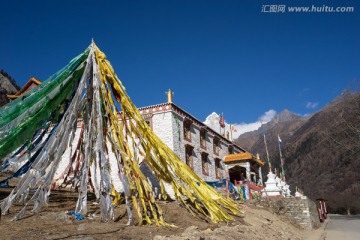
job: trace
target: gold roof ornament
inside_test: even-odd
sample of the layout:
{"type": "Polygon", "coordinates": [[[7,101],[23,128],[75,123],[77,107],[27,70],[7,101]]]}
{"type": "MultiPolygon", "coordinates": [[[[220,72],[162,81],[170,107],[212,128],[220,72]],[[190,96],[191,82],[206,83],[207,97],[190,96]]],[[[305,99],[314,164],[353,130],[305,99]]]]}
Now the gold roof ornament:
{"type": "Polygon", "coordinates": [[[172,103],[173,102],[173,98],[174,92],[173,93],[170,89],[166,92],[165,92],[167,95],[167,100],[168,98],[167,102],[169,103],[172,103]]]}

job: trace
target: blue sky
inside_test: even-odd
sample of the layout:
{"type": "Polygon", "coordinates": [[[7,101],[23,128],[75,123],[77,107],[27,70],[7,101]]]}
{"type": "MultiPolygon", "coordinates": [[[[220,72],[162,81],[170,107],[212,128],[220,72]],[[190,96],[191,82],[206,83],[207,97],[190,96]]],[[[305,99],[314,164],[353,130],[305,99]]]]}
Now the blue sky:
{"type": "Polygon", "coordinates": [[[170,88],[175,92],[174,102],[201,120],[205,119],[211,112],[224,113],[226,122],[235,123],[251,123],[270,110],[279,112],[286,108],[294,112],[302,115],[318,110],[342,92],[344,88],[352,87],[352,82],[360,80],[360,5],[355,0],[327,1],[308,0],[304,1],[291,0],[207,1],[168,0],[160,1],[67,1],[19,1],[14,0],[1,2],[0,66],[22,85],[32,76],[44,80],[64,66],[74,57],[87,48],[93,38],[101,50],[105,52],[136,106],[143,106],[165,102],[166,98],[165,91],[170,88]],[[269,13],[261,12],[263,5],[310,6],[346,6],[354,7],[354,13],[269,13]]]}

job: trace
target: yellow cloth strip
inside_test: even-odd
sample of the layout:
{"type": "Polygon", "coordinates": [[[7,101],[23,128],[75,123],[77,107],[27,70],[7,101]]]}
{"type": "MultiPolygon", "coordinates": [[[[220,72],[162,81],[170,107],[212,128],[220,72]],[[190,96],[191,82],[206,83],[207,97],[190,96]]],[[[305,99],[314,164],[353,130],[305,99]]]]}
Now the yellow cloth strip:
{"type": "Polygon", "coordinates": [[[110,127],[109,132],[115,140],[115,144],[114,148],[119,150],[121,157],[121,163],[124,167],[124,173],[128,180],[130,187],[134,192],[132,197],[133,203],[141,224],[144,217],[148,223],[154,222],[158,225],[167,225],[163,218],[161,209],[155,202],[151,187],[148,182],[146,177],[141,171],[139,165],[139,159],[134,157],[136,145],[134,136],[137,136],[143,149],[138,151],[145,153],[144,160],[159,179],[161,188],[162,195],[165,194],[164,188],[162,180],[172,184],[177,199],[192,212],[184,198],[188,198],[194,207],[201,213],[208,217],[214,222],[233,220],[228,211],[233,214],[242,215],[244,214],[231,199],[225,198],[208,185],[198,176],[184,163],[153,133],[144,120],[138,110],[127,95],[121,82],[116,75],[111,65],[106,59],[105,55],[96,47],[95,54],[99,66],[102,85],[101,84],[102,99],[104,99],[104,107],[107,114],[110,127]],[[110,91],[106,88],[111,85],[117,100],[121,105],[122,112],[120,122],[110,91]],[[151,218],[147,214],[147,210],[152,213],[151,218]],[[139,206],[138,198],[141,203],[139,206]]]}

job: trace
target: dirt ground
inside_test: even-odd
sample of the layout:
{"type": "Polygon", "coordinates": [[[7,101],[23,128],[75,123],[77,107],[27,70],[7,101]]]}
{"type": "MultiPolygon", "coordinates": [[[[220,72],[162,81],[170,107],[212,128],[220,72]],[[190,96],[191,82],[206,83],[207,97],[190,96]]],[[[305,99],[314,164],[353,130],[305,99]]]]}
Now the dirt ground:
{"type": "MultiPolygon", "coordinates": [[[[194,216],[176,202],[159,202],[163,210],[166,221],[177,226],[176,228],[168,227],[158,227],[154,225],[136,226],[125,226],[128,221],[124,204],[115,208],[115,214],[116,218],[114,222],[100,223],[99,208],[93,195],[89,194],[88,210],[91,217],[87,217],[83,220],[76,220],[73,216],[66,214],[66,210],[74,210],[77,198],[77,193],[65,191],[53,191],[50,197],[50,201],[48,206],[43,206],[42,211],[34,215],[28,212],[24,219],[17,221],[11,221],[15,214],[21,210],[22,206],[13,206],[10,210],[9,214],[3,216],[0,220],[0,239],[84,239],[88,240],[93,239],[154,239],[158,240],[169,239],[197,239],[195,240],[217,239],[304,239],[306,232],[293,224],[284,216],[277,215],[263,207],[248,203],[238,204],[246,210],[246,214],[245,218],[235,217],[235,220],[227,223],[214,224],[203,218],[194,216]]],[[[0,200],[7,196],[11,189],[0,189],[0,200]]]]}

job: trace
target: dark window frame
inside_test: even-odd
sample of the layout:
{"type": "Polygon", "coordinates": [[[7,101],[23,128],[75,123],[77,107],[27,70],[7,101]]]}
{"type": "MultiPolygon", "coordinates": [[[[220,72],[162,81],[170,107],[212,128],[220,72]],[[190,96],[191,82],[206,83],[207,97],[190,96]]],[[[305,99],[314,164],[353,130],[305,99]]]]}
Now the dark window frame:
{"type": "Polygon", "coordinates": [[[185,145],[185,161],[186,165],[188,165],[193,171],[194,169],[194,165],[193,152],[193,148],[194,150],[193,146],[189,145],[185,145]]]}
{"type": "Polygon", "coordinates": [[[207,149],[206,142],[207,144],[206,137],[206,129],[202,128],[200,130],[200,147],[204,149],[207,149]]]}
{"type": "Polygon", "coordinates": [[[154,115],[150,114],[143,114],[142,116],[145,121],[150,128],[152,131],[153,129],[153,123],[152,116],[154,115]]]}
{"type": "Polygon", "coordinates": [[[203,175],[208,176],[209,176],[209,165],[208,154],[203,152],[201,155],[202,173],[203,175]]]}
{"type": "Polygon", "coordinates": [[[215,173],[216,179],[221,179],[222,177],[222,172],[221,159],[217,158],[214,159],[215,163],[215,173]]]}
{"type": "Polygon", "coordinates": [[[231,144],[228,148],[228,154],[234,154],[234,148],[231,144]]]}
{"type": "Polygon", "coordinates": [[[218,137],[214,137],[213,142],[213,151],[215,155],[219,156],[220,152],[220,139],[218,137]]]}
{"type": "Polygon", "coordinates": [[[183,126],[183,135],[185,140],[189,142],[191,142],[191,128],[192,122],[188,119],[184,119],[183,126]]]}

